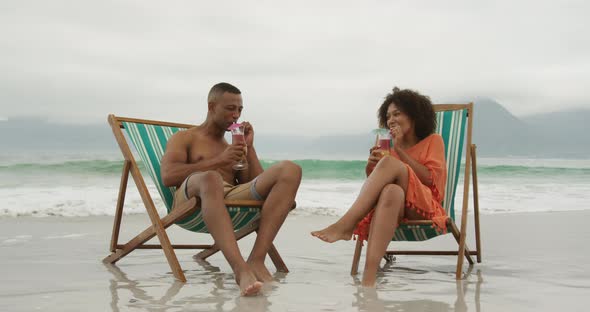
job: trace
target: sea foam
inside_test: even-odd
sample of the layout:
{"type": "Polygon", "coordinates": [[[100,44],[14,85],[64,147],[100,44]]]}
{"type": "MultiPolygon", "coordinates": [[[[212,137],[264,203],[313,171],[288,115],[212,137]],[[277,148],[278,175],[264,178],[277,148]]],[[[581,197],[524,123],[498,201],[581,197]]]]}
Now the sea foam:
{"type": "MultiPolygon", "coordinates": [[[[30,162],[31,159],[8,159],[0,165],[0,217],[37,216],[60,216],[65,217],[114,215],[119,188],[122,161],[115,158],[88,159],[78,155],[72,157],[44,159],[38,162],[30,162]]],[[[546,211],[589,210],[590,203],[590,160],[482,159],[478,161],[479,197],[480,212],[484,214],[499,213],[521,213],[546,211]]],[[[343,215],[358,195],[364,181],[364,160],[295,160],[303,169],[303,179],[296,198],[297,207],[293,214],[343,215]]],[[[145,208],[132,178],[129,178],[124,209],[125,214],[145,213],[145,208]]],[[[166,214],[166,209],[149,175],[144,174],[148,188],[160,215],[166,214]]],[[[460,214],[462,199],[463,181],[460,177],[455,199],[456,214],[460,214]]],[[[263,166],[268,167],[277,161],[263,161],[263,166]]],[[[468,210],[473,210],[473,203],[470,198],[468,210]]]]}

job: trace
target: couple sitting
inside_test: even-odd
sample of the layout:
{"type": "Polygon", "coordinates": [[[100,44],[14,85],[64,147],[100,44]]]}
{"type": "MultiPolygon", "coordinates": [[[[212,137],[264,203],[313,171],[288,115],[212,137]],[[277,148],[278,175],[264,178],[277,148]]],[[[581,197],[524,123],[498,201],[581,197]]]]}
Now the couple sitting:
{"type": "MultiPolygon", "coordinates": [[[[273,277],[263,263],[274,239],[293,205],[302,175],[301,168],[293,162],[283,161],[263,171],[254,146],[254,129],[248,122],[243,122],[245,142],[230,145],[224,138],[225,130],[239,119],[243,108],[241,93],[239,89],[227,83],[219,83],[212,87],[208,96],[208,112],[206,120],[199,126],[174,134],[168,142],[161,164],[161,174],[164,185],[178,187],[173,201],[175,207],[193,197],[200,197],[202,216],[212,236],[230,265],[243,295],[254,295],[258,293],[263,283],[271,281],[273,277]],[[258,234],[251,252],[247,260],[242,257],[233,232],[232,223],[223,203],[224,199],[243,199],[264,200],[258,234]],[[233,170],[232,165],[245,158],[247,165],[246,170],[233,170]]],[[[430,99],[414,91],[395,88],[386,97],[378,112],[379,126],[389,128],[395,143],[390,157],[384,157],[376,147],[371,149],[366,168],[367,178],[358,197],[343,217],[323,230],[312,232],[313,236],[330,243],[340,240],[350,240],[355,233],[360,239],[368,240],[368,248],[362,282],[363,286],[374,287],[379,263],[401,219],[432,219],[441,230],[445,230],[445,213],[441,205],[446,176],[446,168],[444,162],[444,147],[442,138],[434,133],[436,120],[430,99]]]]}

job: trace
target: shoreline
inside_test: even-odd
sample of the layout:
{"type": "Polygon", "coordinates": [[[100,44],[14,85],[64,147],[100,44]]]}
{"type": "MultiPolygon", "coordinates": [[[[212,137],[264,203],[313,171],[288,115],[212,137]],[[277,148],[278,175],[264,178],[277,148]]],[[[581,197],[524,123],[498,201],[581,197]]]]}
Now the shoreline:
{"type": "MultiPolygon", "coordinates": [[[[62,220],[66,221],[70,219],[75,220],[80,220],[96,218],[98,219],[103,218],[108,218],[112,219],[114,215],[99,215],[77,216],[49,215],[34,215],[28,214],[26,215],[19,215],[15,216],[9,215],[0,215],[0,221],[14,219],[37,219],[41,220],[46,219],[54,219],[54,221],[62,220]]],[[[590,213],[590,209],[586,208],[579,208],[581,209],[562,210],[558,211],[554,210],[548,211],[534,211],[524,212],[518,211],[496,212],[491,213],[489,212],[480,212],[480,217],[495,216],[524,216],[532,214],[538,215],[549,214],[558,214],[581,213],[586,212],[590,213]]],[[[294,216],[309,217],[318,217],[337,218],[341,215],[334,215],[319,213],[314,213],[307,210],[297,210],[297,208],[289,214],[294,216]]],[[[123,214],[123,217],[133,217],[148,216],[147,212],[133,212],[135,213],[123,214]]],[[[470,201],[469,212],[469,219],[468,224],[472,226],[473,218],[473,208],[470,201]]],[[[457,214],[455,218],[457,225],[460,221],[460,211],[461,207],[459,206],[456,211],[457,214]]],[[[165,211],[157,211],[162,214],[165,211]]]]}

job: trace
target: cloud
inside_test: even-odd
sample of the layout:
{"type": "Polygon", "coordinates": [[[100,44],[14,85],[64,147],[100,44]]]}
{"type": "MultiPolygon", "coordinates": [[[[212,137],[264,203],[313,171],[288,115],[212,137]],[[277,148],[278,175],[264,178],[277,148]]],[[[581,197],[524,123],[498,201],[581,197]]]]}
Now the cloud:
{"type": "Polygon", "coordinates": [[[374,127],[376,109],[385,94],[395,85],[417,89],[430,96],[435,102],[482,96],[494,98],[518,115],[554,110],[571,107],[587,107],[590,103],[585,84],[590,80],[590,23],[585,15],[590,6],[587,2],[500,1],[486,3],[466,1],[370,1],[366,2],[328,1],[266,2],[256,5],[239,2],[202,2],[186,1],[157,4],[138,1],[51,1],[20,1],[0,10],[0,20],[9,27],[0,27],[2,56],[0,63],[0,113],[6,117],[27,115],[73,123],[103,123],[108,113],[194,123],[202,121],[206,113],[205,97],[211,85],[220,81],[234,82],[244,92],[245,118],[254,122],[258,131],[269,133],[353,133],[374,127]]]}

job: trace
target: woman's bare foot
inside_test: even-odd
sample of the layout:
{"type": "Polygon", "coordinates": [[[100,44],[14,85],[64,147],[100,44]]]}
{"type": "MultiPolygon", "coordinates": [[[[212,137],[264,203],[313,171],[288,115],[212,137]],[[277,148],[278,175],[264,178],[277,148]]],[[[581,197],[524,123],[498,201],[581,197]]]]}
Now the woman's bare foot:
{"type": "Polygon", "coordinates": [[[371,288],[375,288],[376,280],[375,278],[371,279],[367,279],[363,278],[361,285],[364,287],[371,288]]]}
{"type": "Polygon", "coordinates": [[[377,270],[373,270],[365,268],[363,272],[363,276],[361,284],[364,287],[370,288],[374,288],[376,283],[377,275],[377,270]]]}
{"type": "Polygon", "coordinates": [[[253,296],[259,294],[260,290],[263,285],[262,283],[258,281],[254,273],[250,270],[244,270],[236,275],[236,281],[240,288],[242,296],[253,296]]]}
{"type": "Polygon", "coordinates": [[[326,242],[331,243],[341,240],[349,241],[352,237],[353,231],[352,229],[347,229],[337,223],[335,223],[322,230],[311,232],[311,235],[320,239],[326,242]]]}
{"type": "Polygon", "coordinates": [[[264,262],[251,260],[246,261],[250,267],[253,271],[255,275],[258,280],[264,283],[271,282],[274,280],[272,275],[269,271],[264,264],[264,262]]]}

